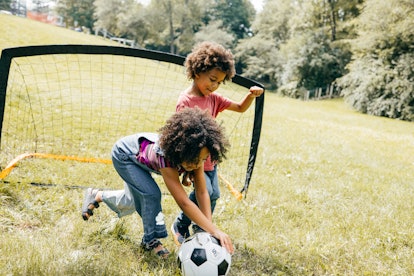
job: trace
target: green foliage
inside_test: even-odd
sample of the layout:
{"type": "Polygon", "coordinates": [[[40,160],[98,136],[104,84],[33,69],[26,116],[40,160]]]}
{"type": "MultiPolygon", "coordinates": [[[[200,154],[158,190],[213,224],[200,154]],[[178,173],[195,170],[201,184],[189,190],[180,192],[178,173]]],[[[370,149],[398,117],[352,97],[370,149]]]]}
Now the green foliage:
{"type": "Polygon", "coordinates": [[[96,31],[105,32],[109,35],[120,37],[133,40],[142,45],[149,35],[149,22],[146,21],[144,9],[143,5],[133,0],[128,0],[124,1],[118,0],[94,0],[90,8],[93,12],[94,23],[92,28],[96,31]]]}
{"type": "Polygon", "coordinates": [[[223,23],[223,27],[233,34],[237,39],[241,39],[249,36],[251,23],[255,15],[255,11],[253,6],[249,0],[214,0],[214,5],[211,10],[211,14],[209,15],[212,21],[220,21],[223,23]]]}
{"type": "Polygon", "coordinates": [[[366,57],[353,62],[350,73],[337,81],[342,88],[342,92],[347,102],[359,111],[368,114],[410,121],[414,121],[414,54],[406,54],[401,56],[392,67],[380,60],[366,57]]]}
{"type": "Polygon", "coordinates": [[[202,26],[198,32],[194,34],[194,42],[196,43],[204,41],[213,41],[222,45],[227,48],[229,48],[233,47],[235,40],[235,36],[231,33],[227,32],[221,28],[223,24],[221,21],[210,21],[208,25],[204,26],[202,26]]]}
{"type": "Polygon", "coordinates": [[[308,90],[326,86],[344,74],[344,69],[350,58],[350,54],[329,41],[324,35],[316,34],[315,35],[307,34],[307,35],[296,37],[292,37],[287,43],[282,46],[280,51],[281,55],[281,61],[284,74],[282,79],[281,86],[288,85],[292,82],[297,83],[297,89],[302,87],[308,90]]]}
{"type": "Polygon", "coordinates": [[[94,6],[93,4],[95,0],[75,1],[77,0],[59,0],[56,5],[55,10],[58,14],[64,18],[64,21],[67,27],[73,27],[84,26],[92,30],[94,25],[94,20],[93,16],[94,10],[94,6]]]}
{"type": "Polygon", "coordinates": [[[281,44],[289,38],[289,19],[293,13],[289,1],[268,1],[264,9],[256,18],[252,25],[253,35],[254,36],[240,40],[235,50],[235,54],[237,62],[237,72],[241,73],[245,76],[261,82],[266,85],[268,89],[276,89],[280,84],[281,73],[282,71],[278,51],[281,44]]]}
{"type": "MultiPolygon", "coordinates": [[[[177,54],[185,55],[189,53],[192,49],[196,40],[195,36],[198,31],[204,26],[203,22],[203,18],[209,13],[207,11],[209,3],[205,1],[197,0],[195,1],[184,1],[183,5],[179,9],[175,14],[181,14],[177,22],[177,26],[175,29],[175,42],[177,49],[177,54]]],[[[214,33],[220,30],[214,30],[213,33],[214,33]]]]}
{"type": "Polygon", "coordinates": [[[119,0],[96,0],[93,2],[95,9],[94,18],[95,16],[96,20],[94,24],[94,29],[99,30],[104,30],[117,36],[121,35],[120,31],[117,27],[118,25],[118,21],[117,14],[119,13],[123,3],[119,0]]]}
{"type": "Polygon", "coordinates": [[[247,77],[263,83],[267,85],[267,89],[274,89],[276,84],[280,82],[278,79],[280,71],[280,66],[277,62],[278,53],[274,41],[264,39],[262,36],[258,35],[251,38],[242,40],[241,40],[235,49],[236,67],[237,72],[242,74],[247,77]]]}
{"type": "Polygon", "coordinates": [[[359,36],[355,41],[355,46],[354,50],[357,56],[361,56],[372,55],[378,59],[382,59],[386,62],[391,63],[402,54],[412,52],[412,44],[414,37],[414,30],[411,25],[414,19],[414,4],[412,1],[400,0],[392,0],[379,3],[373,0],[367,0],[365,7],[363,12],[357,21],[359,32],[359,36]]]}
{"type": "Polygon", "coordinates": [[[253,77],[264,83],[271,89],[277,90],[283,94],[293,97],[297,97],[302,94],[302,90],[307,90],[325,86],[331,83],[346,72],[345,67],[351,56],[348,44],[342,41],[333,41],[331,34],[333,28],[336,30],[344,24],[341,20],[345,20],[351,9],[357,5],[356,0],[349,4],[342,1],[300,1],[285,0],[281,1],[267,1],[264,11],[259,14],[253,24],[253,28],[255,36],[241,41],[236,49],[239,62],[239,71],[243,70],[243,74],[249,77],[253,77]],[[341,19],[333,27],[330,17],[333,13],[338,18],[340,10],[342,15],[341,19]],[[262,63],[258,59],[263,59],[262,63]]]}
{"type": "Polygon", "coordinates": [[[91,29],[104,30],[111,35],[134,40],[142,47],[184,55],[190,52],[195,43],[204,40],[213,40],[223,44],[233,49],[238,40],[251,35],[251,23],[255,15],[255,10],[249,0],[226,1],[204,0],[187,1],[183,0],[152,0],[145,6],[133,0],[122,1],[118,0],[92,0],[78,2],[71,0],[59,0],[56,9],[59,15],[63,16],[66,26],[71,27],[77,24],[91,29]]]}
{"type": "Polygon", "coordinates": [[[121,9],[117,16],[118,19],[117,24],[117,28],[123,37],[134,40],[136,41],[138,45],[143,45],[150,34],[150,28],[145,18],[145,10],[143,6],[135,1],[131,0],[129,1],[124,1],[121,9]]]}
{"type": "Polygon", "coordinates": [[[184,55],[190,52],[195,42],[195,35],[204,25],[203,21],[206,20],[207,9],[212,5],[212,0],[210,4],[201,0],[190,1],[176,0],[163,1],[159,0],[152,0],[149,5],[145,8],[145,19],[148,24],[149,36],[144,42],[143,46],[147,48],[184,55]]]}
{"type": "Polygon", "coordinates": [[[4,10],[9,11],[11,8],[10,3],[11,5],[11,0],[0,0],[0,10],[4,10]]]}
{"type": "Polygon", "coordinates": [[[335,3],[337,18],[337,22],[336,37],[338,40],[355,38],[357,35],[357,29],[355,25],[354,19],[359,16],[362,8],[362,5],[365,0],[339,0],[335,1],[330,1],[335,3]]]}
{"type": "Polygon", "coordinates": [[[355,41],[353,50],[355,59],[349,66],[349,74],[337,81],[342,88],[346,101],[359,111],[374,115],[413,121],[414,117],[414,55],[412,51],[412,43],[414,39],[414,30],[411,25],[414,20],[414,5],[413,1],[397,0],[380,2],[368,0],[363,13],[358,19],[360,34],[355,41]]]}
{"type": "Polygon", "coordinates": [[[358,16],[360,11],[360,6],[363,2],[363,0],[324,0],[320,1],[302,1],[312,8],[306,8],[311,11],[312,16],[309,21],[313,29],[323,29],[324,33],[333,41],[340,39],[346,39],[354,34],[354,30],[348,27],[353,26],[348,24],[354,18],[358,16]]]}

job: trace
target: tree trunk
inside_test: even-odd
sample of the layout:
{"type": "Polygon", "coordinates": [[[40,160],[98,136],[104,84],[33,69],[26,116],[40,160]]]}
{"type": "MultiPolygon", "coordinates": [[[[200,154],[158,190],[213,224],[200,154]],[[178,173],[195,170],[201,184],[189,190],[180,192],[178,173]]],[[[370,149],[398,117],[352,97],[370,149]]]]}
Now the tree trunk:
{"type": "Polygon", "coordinates": [[[336,39],[336,21],[335,8],[335,4],[334,0],[328,0],[329,5],[330,9],[330,17],[329,15],[330,20],[331,34],[331,41],[335,41],[336,39]]]}
{"type": "Polygon", "coordinates": [[[168,15],[169,30],[170,44],[170,53],[174,54],[174,33],[173,14],[173,5],[174,5],[171,0],[170,0],[165,3],[165,9],[168,15]]]}

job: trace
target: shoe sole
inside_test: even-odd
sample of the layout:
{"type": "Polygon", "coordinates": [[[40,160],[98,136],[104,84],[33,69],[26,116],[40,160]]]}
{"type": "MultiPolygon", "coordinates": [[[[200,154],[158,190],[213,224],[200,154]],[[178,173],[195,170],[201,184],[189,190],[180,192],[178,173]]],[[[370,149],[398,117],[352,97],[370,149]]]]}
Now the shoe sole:
{"type": "Polygon", "coordinates": [[[86,222],[92,215],[93,217],[93,209],[88,209],[89,205],[93,205],[94,207],[94,209],[99,207],[99,203],[95,201],[95,198],[97,189],[95,193],[95,189],[91,188],[89,188],[85,191],[84,198],[82,209],[82,217],[86,222]]]}

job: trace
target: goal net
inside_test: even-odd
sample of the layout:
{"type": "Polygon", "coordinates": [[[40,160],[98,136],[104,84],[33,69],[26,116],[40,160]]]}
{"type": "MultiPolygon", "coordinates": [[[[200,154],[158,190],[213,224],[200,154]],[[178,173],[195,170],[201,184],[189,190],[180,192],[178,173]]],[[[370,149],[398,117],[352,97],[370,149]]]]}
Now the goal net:
{"type": "MultiPolygon", "coordinates": [[[[0,162],[1,170],[0,179],[9,178],[19,182],[56,183],[71,186],[97,186],[111,188],[119,187],[120,180],[111,165],[110,154],[113,145],[119,138],[138,132],[156,132],[175,111],[175,105],[179,95],[190,83],[185,74],[184,57],[161,52],[121,47],[89,45],[45,45],[3,49],[0,61],[0,162]]],[[[246,192],[252,175],[260,136],[264,94],[244,113],[224,111],[216,119],[224,125],[231,144],[227,159],[219,165],[219,175],[223,182],[231,185],[241,192],[246,192]]],[[[237,75],[231,81],[221,86],[217,92],[236,101],[241,100],[251,85],[263,85],[237,75]]]]}

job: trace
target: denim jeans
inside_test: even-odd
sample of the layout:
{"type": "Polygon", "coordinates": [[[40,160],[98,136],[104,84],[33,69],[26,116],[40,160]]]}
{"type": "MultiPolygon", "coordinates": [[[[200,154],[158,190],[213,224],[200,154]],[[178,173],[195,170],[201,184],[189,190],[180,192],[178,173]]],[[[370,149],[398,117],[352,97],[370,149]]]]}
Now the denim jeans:
{"type": "Polygon", "coordinates": [[[131,214],[136,210],[141,217],[143,222],[144,234],[141,242],[148,243],[155,238],[164,238],[168,236],[164,220],[164,216],[162,212],[161,199],[161,192],[159,187],[151,175],[151,171],[136,161],[136,154],[139,148],[138,139],[139,135],[132,135],[120,139],[114,146],[112,150],[112,159],[114,167],[125,183],[124,190],[110,191],[104,191],[102,195],[103,202],[120,217],[131,214]]]}
{"type": "MultiPolygon", "coordinates": [[[[210,195],[211,213],[213,213],[215,208],[217,199],[220,197],[220,193],[219,186],[217,170],[217,165],[215,165],[213,171],[205,171],[204,173],[206,182],[206,186],[209,194],[210,195]]],[[[191,220],[182,212],[178,215],[177,220],[181,227],[182,226],[186,227],[190,226],[191,222],[191,220]]],[[[198,205],[194,189],[189,195],[190,200],[194,202],[197,206],[198,205]]]]}

